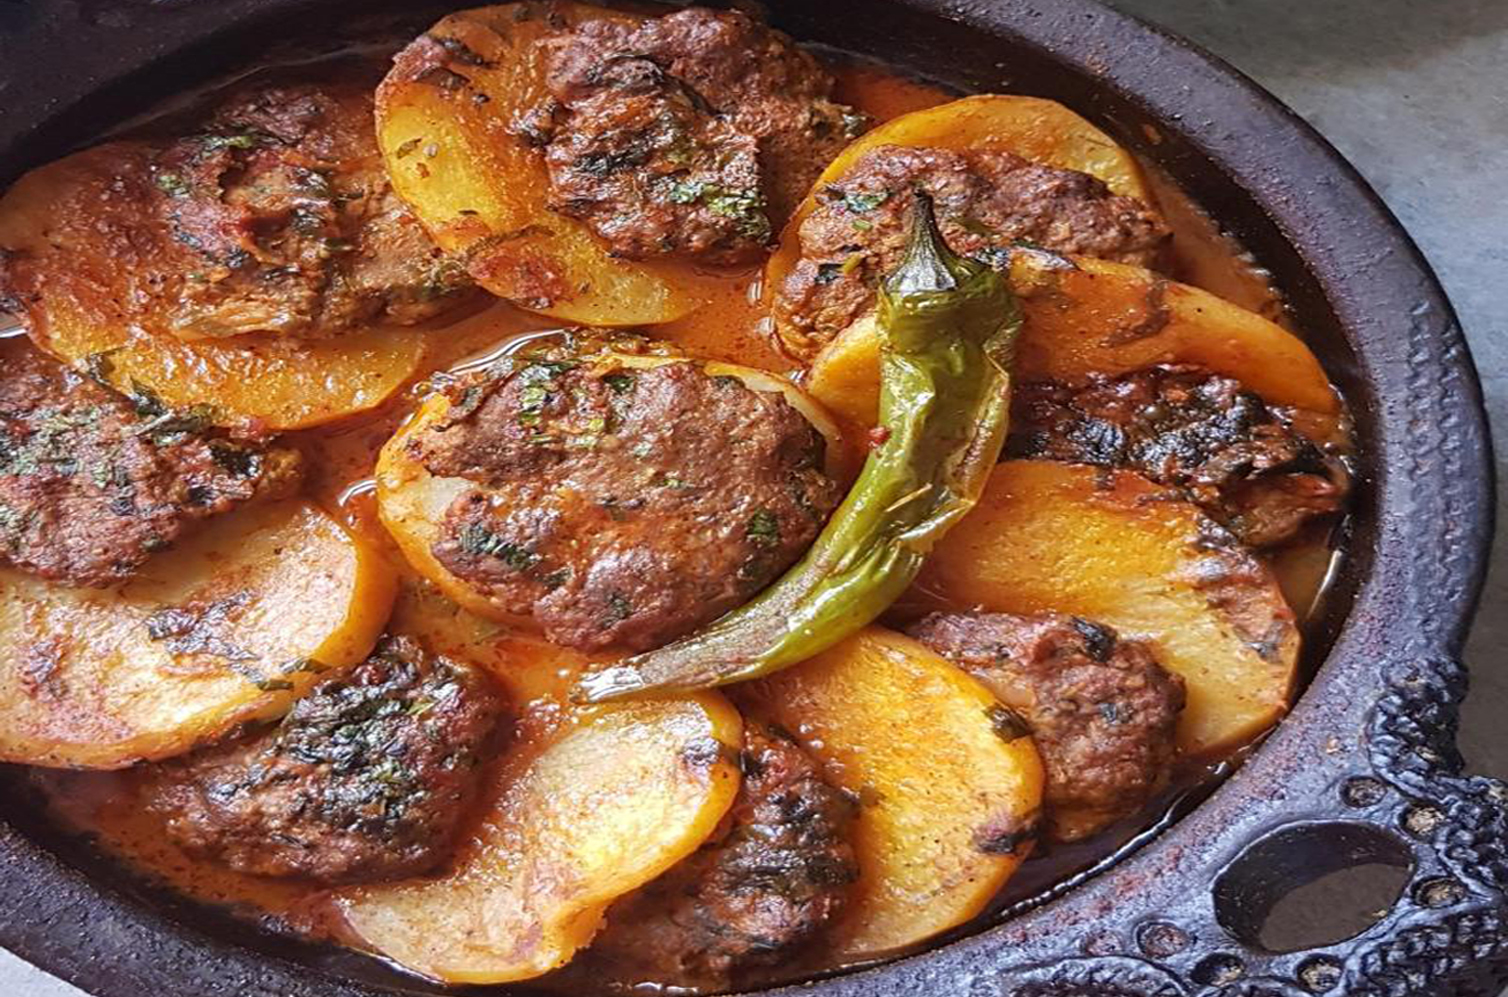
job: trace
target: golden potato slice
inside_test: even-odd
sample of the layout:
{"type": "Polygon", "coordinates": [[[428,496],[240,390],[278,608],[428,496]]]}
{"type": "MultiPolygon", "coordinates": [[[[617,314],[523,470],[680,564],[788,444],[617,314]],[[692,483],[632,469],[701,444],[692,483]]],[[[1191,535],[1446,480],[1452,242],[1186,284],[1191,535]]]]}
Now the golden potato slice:
{"type": "Polygon", "coordinates": [[[378,139],[396,191],[413,209],[440,247],[465,256],[469,273],[485,288],[522,306],[569,321],[598,326],[630,326],[673,321],[699,305],[709,285],[688,266],[674,263],[639,263],[613,258],[583,223],[548,210],[548,175],[543,156],[518,133],[519,125],[532,110],[548,103],[546,40],[585,20],[608,19],[639,21],[644,17],[573,2],[522,2],[463,11],[444,18],[399,54],[377,94],[378,139]]]}
{"type": "MultiPolygon", "coordinates": [[[[528,631],[537,630],[532,620],[503,612],[492,600],[452,572],[432,554],[446,512],[459,497],[479,487],[468,479],[435,477],[409,451],[408,442],[447,417],[451,403],[447,396],[438,393],[425,400],[411,421],[383,447],[375,470],[379,516],[411,566],[423,576],[436,584],[450,599],[472,613],[528,631]]],[[[756,369],[712,361],[702,365],[709,374],[739,377],[752,391],[779,392],[827,438],[827,472],[839,481],[850,480],[855,472],[850,449],[844,443],[840,431],[820,404],[784,378],[756,369]]],[[[643,368],[688,360],[678,358],[612,354],[602,359],[618,365],[643,368]]]]}
{"type": "Polygon", "coordinates": [[[1032,849],[1045,777],[1033,742],[981,684],[909,637],[871,626],[806,663],[743,687],[751,711],[792,731],[828,766],[833,777],[862,801],[853,839],[861,874],[849,907],[827,936],[834,952],[853,959],[875,956],[923,941],[977,916],[1032,849]]]}
{"type": "Polygon", "coordinates": [[[827,167],[816,186],[835,182],[870,150],[884,145],[1007,152],[1041,164],[1090,174],[1104,182],[1114,193],[1156,204],[1134,157],[1103,131],[1057,101],[1020,95],[975,95],[893,118],[860,137],[827,167]]]}
{"type": "MultiPolygon", "coordinates": [[[[1235,379],[1273,405],[1290,406],[1327,415],[1339,412],[1339,400],[1318,360],[1297,336],[1268,320],[1192,286],[1172,282],[1151,271],[1110,262],[1031,251],[1014,254],[1011,276],[1023,306],[1024,320],[1014,371],[1019,380],[1050,379],[1073,383],[1091,374],[1117,375],[1159,363],[1193,363],[1235,379]]],[[[859,425],[873,425],[879,406],[879,342],[872,316],[851,325],[818,354],[808,374],[807,389],[831,410],[859,425]]]]}
{"type": "Polygon", "coordinates": [[[395,590],[395,578],[383,560],[322,511],[299,501],[249,508],[218,520],[179,547],[154,557],[130,583],[115,591],[63,588],[11,570],[0,569],[0,645],[8,650],[0,674],[0,760],[44,765],[111,768],[182,753],[249,719],[277,716],[323,675],[355,664],[369,653],[386,620],[395,590]]]}
{"type": "Polygon", "coordinates": [[[1187,753],[1214,753],[1243,744],[1277,721],[1286,709],[1297,666],[1300,641],[1294,618],[1269,567],[1244,549],[1219,543],[1200,511],[1137,474],[1043,461],[1011,461],[998,466],[978,506],[938,545],[916,585],[928,602],[1021,614],[1058,610],[1113,626],[1123,637],[1149,640],[1162,664],[1185,679],[1188,700],[1178,728],[1179,747],[1187,753]]]}
{"type": "MultiPolygon", "coordinates": [[[[901,115],[878,126],[851,144],[827,167],[814,186],[814,192],[841,179],[867,152],[884,145],[1007,152],[1040,164],[1087,173],[1101,180],[1115,194],[1134,197],[1153,207],[1157,203],[1134,157],[1102,131],[1060,103],[1040,98],[1012,95],[977,95],[901,115]]],[[[815,207],[815,200],[809,196],[783,231],[780,247],[767,264],[765,286],[770,292],[783,286],[786,277],[801,257],[800,227],[815,207]]]]}
{"type": "Polygon", "coordinates": [[[696,849],[710,835],[732,802],[740,782],[735,755],[742,742],[741,717],[723,699],[710,694],[687,699],[632,703],[579,711],[538,750],[527,747],[502,778],[501,796],[450,872],[441,877],[345,890],[336,896],[350,933],[363,945],[425,976],[453,983],[499,983],[536,977],[562,965],[593,938],[611,901],[653,879],[696,849]]]}
{"type": "Polygon", "coordinates": [[[220,341],[186,341],[140,317],[141,302],[160,301],[183,276],[168,233],[142,221],[154,180],[149,146],[121,141],[90,149],[26,174],[0,202],[0,247],[8,252],[1,275],[23,309],[33,340],[43,349],[75,367],[104,373],[122,391],[143,384],[170,406],[212,405],[220,424],[250,419],[276,430],[303,428],[376,407],[419,374],[425,355],[425,337],[412,328],[380,327],[327,340],[299,341],[273,335],[248,335],[220,341]]]}

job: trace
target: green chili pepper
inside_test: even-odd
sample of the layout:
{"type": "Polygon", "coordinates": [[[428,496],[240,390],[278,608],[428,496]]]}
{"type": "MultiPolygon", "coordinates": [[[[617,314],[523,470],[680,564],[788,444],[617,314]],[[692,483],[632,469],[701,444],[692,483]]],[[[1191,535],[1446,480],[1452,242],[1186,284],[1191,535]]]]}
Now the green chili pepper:
{"type": "Polygon", "coordinates": [[[872,451],[856,484],[803,560],[757,598],[693,635],[584,677],[575,693],[580,701],[595,702],[636,695],[694,690],[757,678],[812,657],[873,621],[910,585],[934,544],[975,505],[1006,438],[1009,404],[1009,368],[1022,319],[1019,306],[1005,278],[982,264],[956,256],[942,241],[928,198],[918,193],[907,256],[881,287],[878,322],[882,343],[880,424],[889,431],[884,443],[872,451]]]}

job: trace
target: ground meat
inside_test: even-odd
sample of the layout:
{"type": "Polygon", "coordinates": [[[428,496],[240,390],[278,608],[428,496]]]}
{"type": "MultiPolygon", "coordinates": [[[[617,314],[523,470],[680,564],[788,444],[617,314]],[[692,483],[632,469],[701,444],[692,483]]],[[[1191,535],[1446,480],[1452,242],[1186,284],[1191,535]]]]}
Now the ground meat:
{"type": "Polygon", "coordinates": [[[222,101],[199,132],[162,148],[152,167],[158,193],[155,209],[173,239],[183,247],[188,277],[182,297],[168,313],[170,330],[185,338],[227,337],[250,332],[268,332],[307,338],[332,335],[375,321],[414,323],[457,304],[470,287],[462,266],[442,254],[392,191],[375,143],[371,87],[352,83],[257,86],[222,101]]]}
{"type": "Polygon", "coordinates": [[[447,514],[433,552],[445,567],[483,592],[505,613],[532,618],[553,643],[589,650],[614,645],[635,650],[660,646],[740,605],[791,565],[812,542],[839,499],[838,488],[824,470],[825,440],[781,394],[751,390],[735,377],[710,375],[691,362],[675,362],[643,370],[607,361],[532,361],[511,373],[453,387],[452,419],[411,441],[412,452],[434,475],[469,478],[481,486],[458,498],[447,514]]]}
{"type": "Polygon", "coordinates": [[[502,704],[489,679],[473,668],[428,654],[411,638],[387,636],[367,661],[301,699],[279,726],[154,768],[143,795],[149,806],[165,816],[167,833],[190,853],[219,860],[237,871],[262,876],[293,876],[343,883],[401,878],[428,871],[444,861],[478,787],[478,766],[494,747],[502,704]]]}
{"type": "Polygon", "coordinates": [[[1349,476],[1343,460],[1322,450],[1291,426],[1281,411],[1272,409],[1238,382],[1195,366],[1155,366],[1117,377],[1093,376],[1079,388],[1052,382],[1025,383],[1016,391],[1009,454],[1132,469],[1158,482],[1179,487],[1247,545],[1269,548],[1292,540],[1309,521],[1341,511],[1349,492],[1349,476]]]}
{"type": "Polygon", "coordinates": [[[812,759],[782,731],[750,722],[746,729],[742,765],[745,775],[740,793],[720,832],[691,857],[641,891],[613,906],[591,953],[664,985],[720,990],[727,987],[735,970],[782,962],[821,931],[841,909],[858,871],[849,833],[855,806],[842,792],[824,781],[812,759]]]}
{"type": "Polygon", "coordinates": [[[300,471],[299,456],[293,451],[270,449],[258,442],[230,440],[211,433],[206,412],[170,410],[145,390],[128,399],[20,344],[8,344],[0,355],[0,562],[69,585],[105,587],[127,581],[153,553],[166,549],[201,521],[252,500],[286,494],[296,486],[300,471]]]}
{"type": "Polygon", "coordinates": [[[691,8],[634,26],[613,19],[584,22],[555,43],[548,77],[555,102],[532,113],[523,133],[544,145],[554,210],[584,220],[619,255],[635,259],[677,255],[724,266],[757,259],[828,161],[867,123],[860,114],[830,100],[833,78],[809,55],[786,38],[740,12],[691,8]]]}
{"type": "Polygon", "coordinates": [[[881,146],[865,154],[841,180],[818,191],[816,210],[800,224],[800,259],[778,289],[774,307],[786,347],[796,356],[806,358],[872,307],[878,282],[898,265],[904,248],[913,190],[924,190],[933,197],[945,239],[955,251],[1005,267],[1011,246],[1026,243],[1060,252],[1081,254],[1148,267],[1156,265],[1170,232],[1155,211],[1138,200],[1114,194],[1098,179],[1083,173],[1036,164],[1006,152],[881,146]]]}
{"type": "Polygon", "coordinates": [[[1174,732],[1185,698],[1183,680],[1161,667],[1145,643],[1119,639],[1111,628],[1064,615],[934,614],[910,628],[911,635],[976,676],[1028,722],[1048,774],[1045,798],[1050,838],[1062,841],[1079,839],[1140,808],[1165,784],[1175,753],[1174,732]]]}

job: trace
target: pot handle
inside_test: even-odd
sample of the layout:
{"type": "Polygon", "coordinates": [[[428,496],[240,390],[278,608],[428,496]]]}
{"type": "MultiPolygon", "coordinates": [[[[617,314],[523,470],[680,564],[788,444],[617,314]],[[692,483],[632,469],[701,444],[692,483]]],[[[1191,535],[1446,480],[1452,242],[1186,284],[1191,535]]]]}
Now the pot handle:
{"type": "Polygon", "coordinates": [[[1454,997],[1496,997],[1508,982],[1508,784],[1493,778],[1466,775],[1456,743],[1460,703],[1466,691],[1466,668],[1452,659],[1427,659],[1402,666],[1366,719],[1362,748],[1349,756],[1336,784],[1344,812],[1336,813],[1335,796],[1294,802],[1284,823],[1267,829],[1215,873],[1206,905],[1196,905],[1181,917],[1142,922],[1117,951],[1015,967],[974,990],[970,997],[1454,997]],[[1281,953],[1263,944],[1263,929],[1277,902],[1296,889],[1341,869],[1381,865],[1396,868],[1401,885],[1396,900],[1358,933],[1341,941],[1281,953]]]}
{"type": "Polygon", "coordinates": [[[1368,824],[1408,851],[1410,875],[1396,902],[1371,928],[1300,965],[1300,981],[1308,993],[1326,992],[1316,986],[1334,979],[1333,992],[1415,997],[1500,993],[1508,979],[1508,785],[1495,778],[1466,775],[1457,743],[1459,708],[1468,688],[1466,667],[1454,659],[1432,659],[1401,668],[1369,717],[1366,757],[1372,771],[1359,771],[1343,787],[1343,800],[1368,824]],[[1323,967],[1304,979],[1302,966],[1323,967]]]}

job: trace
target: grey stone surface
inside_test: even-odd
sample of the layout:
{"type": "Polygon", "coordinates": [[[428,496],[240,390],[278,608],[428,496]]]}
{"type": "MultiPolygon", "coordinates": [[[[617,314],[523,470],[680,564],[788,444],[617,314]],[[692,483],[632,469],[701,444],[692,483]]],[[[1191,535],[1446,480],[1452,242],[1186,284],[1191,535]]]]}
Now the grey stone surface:
{"type": "MultiPolygon", "coordinates": [[[[1371,181],[1411,231],[1441,275],[1461,315],[1485,383],[1498,433],[1500,475],[1508,479],[1508,252],[1508,0],[1114,0],[1122,8],[1187,35],[1249,73],[1316,125],[1371,181]]],[[[1470,761],[1479,771],[1508,775],[1508,729],[1497,719],[1508,702],[1508,533],[1498,540],[1494,572],[1467,656],[1475,680],[1462,741],[1470,761]]],[[[29,997],[81,997],[80,993],[0,951],[0,993],[29,997]]],[[[1508,504],[1499,501],[1499,515],[1508,527],[1508,504]]]]}

